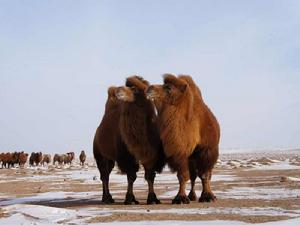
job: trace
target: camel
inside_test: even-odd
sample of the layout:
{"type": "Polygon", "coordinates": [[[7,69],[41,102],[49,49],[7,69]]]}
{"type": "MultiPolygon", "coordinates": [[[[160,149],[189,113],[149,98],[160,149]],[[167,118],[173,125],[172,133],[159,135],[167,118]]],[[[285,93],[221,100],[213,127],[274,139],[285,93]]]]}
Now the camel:
{"type": "Polygon", "coordinates": [[[51,162],[51,155],[49,154],[45,154],[44,153],[43,158],[41,162],[41,163],[44,167],[45,163],[47,164],[50,164],[51,162]]]}
{"type": "Polygon", "coordinates": [[[30,158],[29,157],[29,162],[30,166],[34,166],[34,165],[38,166],[41,162],[43,158],[43,156],[42,152],[32,152],[30,158]]]}
{"type": "Polygon", "coordinates": [[[108,90],[108,97],[106,102],[104,115],[100,124],[96,131],[93,144],[93,153],[99,170],[103,188],[102,202],[106,204],[110,204],[115,202],[110,193],[109,188],[109,180],[110,174],[115,165],[116,161],[119,168],[122,173],[127,175],[128,186],[126,196],[124,203],[125,205],[134,204],[140,204],[135,198],[133,191],[133,184],[137,177],[136,173],[138,172],[139,168],[139,164],[135,157],[128,151],[127,147],[122,138],[119,127],[120,115],[120,108],[122,103],[117,98],[115,93],[117,88],[115,87],[110,87],[108,90]]]}
{"type": "Polygon", "coordinates": [[[18,155],[18,162],[20,167],[24,167],[24,166],[26,163],[28,158],[28,154],[23,152],[20,152],[18,155]]]}
{"type": "Polygon", "coordinates": [[[190,199],[194,201],[196,197],[195,190],[195,182],[197,175],[201,179],[203,188],[199,202],[206,202],[215,201],[216,198],[211,189],[210,182],[213,168],[217,161],[219,154],[220,127],[217,120],[211,111],[203,101],[200,90],[190,76],[181,76],[177,77],[171,74],[166,74],[164,77],[164,85],[152,85],[146,91],[147,97],[152,100],[157,108],[160,137],[163,143],[164,151],[166,155],[168,164],[173,171],[177,173],[180,186],[177,196],[172,201],[173,204],[190,203],[190,199]],[[185,190],[188,179],[191,179],[192,188],[188,198],[186,194],[185,190]]]}
{"type": "Polygon", "coordinates": [[[86,160],[86,156],[85,151],[81,151],[81,153],[79,157],[80,163],[83,167],[86,160]]]}
{"type": "Polygon", "coordinates": [[[70,156],[66,154],[55,154],[53,158],[53,165],[57,164],[56,163],[56,162],[60,165],[66,164],[70,162],[70,156]]]}
{"type": "Polygon", "coordinates": [[[3,153],[1,154],[2,168],[7,168],[14,167],[15,164],[18,163],[18,153],[16,152],[12,153],[3,153]]]}
{"type": "Polygon", "coordinates": [[[126,79],[126,86],[120,87],[117,90],[116,94],[118,99],[124,103],[121,105],[120,128],[121,136],[128,148],[128,150],[143,166],[145,170],[145,178],[148,183],[148,193],[147,204],[160,204],[160,200],[158,200],[154,190],[154,181],[156,174],[156,172],[161,173],[165,163],[165,159],[162,147],[162,143],[159,137],[159,133],[157,128],[155,111],[153,103],[146,98],[145,91],[149,86],[149,83],[141,77],[133,76],[126,79]]]}
{"type": "Polygon", "coordinates": [[[69,152],[65,154],[69,155],[68,156],[68,160],[69,159],[67,163],[72,164],[72,162],[75,158],[75,153],[73,152],[69,152]]]}

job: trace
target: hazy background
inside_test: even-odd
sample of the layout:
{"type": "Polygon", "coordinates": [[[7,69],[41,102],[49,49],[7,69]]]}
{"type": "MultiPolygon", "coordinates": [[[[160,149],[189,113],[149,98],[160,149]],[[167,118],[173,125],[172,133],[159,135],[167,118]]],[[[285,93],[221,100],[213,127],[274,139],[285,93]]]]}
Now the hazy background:
{"type": "Polygon", "coordinates": [[[106,99],[106,90],[111,85],[122,85],[127,75],[140,74],[153,83],[161,82],[161,75],[166,72],[191,74],[198,83],[205,99],[219,120],[222,130],[221,148],[223,152],[233,149],[255,150],[259,149],[300,148],[300,1],[295,0],[207,1],[142,0],[130,1],[93,1],[89,0],[79,1],[0,0],[0,151],[24,150],[30,152],[34,150],[41,150],[52,153],[72,150],[78,152],[84,148],[91,155],[94,132],[101,120],[106,99]]]}

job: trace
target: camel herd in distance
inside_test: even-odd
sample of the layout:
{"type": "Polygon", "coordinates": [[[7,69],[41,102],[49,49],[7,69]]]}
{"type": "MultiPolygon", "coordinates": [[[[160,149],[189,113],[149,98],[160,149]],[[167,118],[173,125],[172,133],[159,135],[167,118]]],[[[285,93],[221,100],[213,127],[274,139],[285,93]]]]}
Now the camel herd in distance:
{"type": "Polygon", "coordinates": [[[177,175],[179,186],[178,194],[172,199],[172,204],[187,204],[197,199],[195,188],[196,178],[200,178],[202,185],[202,192],[198,202],[209,202],[217,200],[210,186],[212,176],[212,172],[219,156],[220,127],[216,118],[204,101],[200,90],[191,76],[183,75],[164,74],[162,84],[152,85],[140,76],[131,76],[126,79],[124,86],[118,87],[109,87],[107,100],[105,106],[105,112],[94,137],[93,152],[102,183],[102,203],[111,204],[115,202],[109,188],[109,180],[110,174],[116,163],[121,173],[127,176],[128,185],[124,205],[139,204],[134,194],[134,183],[141,165],[144,170],[144,177],[148,184],[148,191],[147,204],[161,204],[160,200],[156,195],[154,181],[157,173],[161,173],[166,165],[177,175]],[[186,195],[186,182],[191,181],[190,193],[186,195]]]}
{"type": "MultiPolygon", "coordinates": [[[[69,152],[65,154],[55,154],[53,157],[49,154],[44,154],[41,152],[32,152],[30,156],[29,155],[29,154],[22,151],[23,152],[1,153],[0,154],[0,162],[1,168],[11,168],[16,166],[17,165],[21,168],[23,168],[28,161],[30,167],[39,166],[43,166],[48,165],[53,162],[53,165],[63,165],[72,164],[72,163],[75,158],[75,153],[73,152],[69,152]]],[[[84,166],[86,159],[86,155],[85,151],[81,151],[81,153],[79,156],[79,160],[81,165],[84,166]]]]}

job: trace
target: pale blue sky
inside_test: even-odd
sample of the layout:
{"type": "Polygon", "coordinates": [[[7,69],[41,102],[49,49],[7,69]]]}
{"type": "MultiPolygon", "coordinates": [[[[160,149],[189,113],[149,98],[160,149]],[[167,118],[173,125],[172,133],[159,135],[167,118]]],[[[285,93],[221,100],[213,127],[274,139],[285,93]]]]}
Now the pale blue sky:
{"type": "Polygon", "coordinates": [[[127,1],[55,0],[51,1],[27,0],[0,0],[0,151],[19,150],[31,151],[40,150],[51,153],[85,149],[91,154],[92,142],[95,130],[101,119],[106,98],[106,89],[111,85],[123,85],[126,75],[139,74],[155,84],[161,82],[161,75],[166,72],[191,74],[202,89],[204,98],[219,120],[222,130],[221,149],[236,148],[250,149],[265,148],[300,148],[300,1],[294,0],[205,1],[145,0],[127,1]]]}

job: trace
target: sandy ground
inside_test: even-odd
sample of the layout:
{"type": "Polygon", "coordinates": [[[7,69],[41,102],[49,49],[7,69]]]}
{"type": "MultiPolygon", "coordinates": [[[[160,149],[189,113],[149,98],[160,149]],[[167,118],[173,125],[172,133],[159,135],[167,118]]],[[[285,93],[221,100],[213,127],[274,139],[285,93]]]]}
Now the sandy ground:
{"type": "MultiPolygon", "coordinates": [[[[247,223],[263,223],[273,221],[280,221],[300,218],[300,151],[242,154],[230,154],[222,155],[214,172],[212,186],[214,192],[218,199],[216,203],[202,203],[194,202],[188,205],[171,205],[171,199],[177,194],[178,184],[176,174],[172,174],[167,167],[162,174],[157,175],[155,189],[163,204],[150,206],[145,204],[147,195],[147,185],[143,178],[143,170],[139,174],[133,190],[141,205],[126,206],[122,204],[125,196],[127,183],[126,176],[120,174],[115,169],[111,176],[111,192],[117,203],[110,205],[104,205],[100,202],[102,190],[98,171],[92,159],[86,167],[81,167],[76,161],[72,166],[61,167],[55,167],[51,165],[47,167],[29,168],[0,169],[0,223],[13,224],[35,224],[79,224],[106,223],[128,221],[191,221],[191,224],[198,224],[197,221],[212,221],[219,220],[225,223],[231,221],[239,221],[247,223]]],[[[199,197],[201,192],[200,180],[198,180],[197,188],[199,197]]]]}

